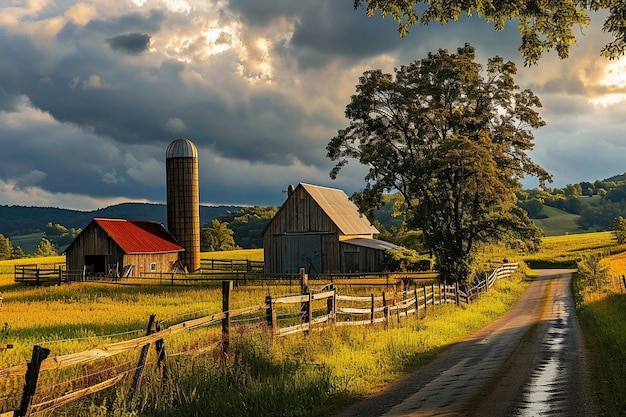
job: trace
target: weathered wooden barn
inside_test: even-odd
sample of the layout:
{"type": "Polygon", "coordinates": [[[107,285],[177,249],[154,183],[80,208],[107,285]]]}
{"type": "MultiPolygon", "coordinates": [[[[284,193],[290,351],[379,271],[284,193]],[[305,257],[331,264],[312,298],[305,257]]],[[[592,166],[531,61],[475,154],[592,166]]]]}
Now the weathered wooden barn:
{"type": "Polygon", "coordinates": [[[147,273],[172,272],[179,263],[179,255],[184,249],[161,223],[146,221],[135,221],[120,219],[114,219],[94,218],[66,249],[66,257],[67,271],[73,275],[78,271],[84,271],[86,275],[119,277],[131,275],[136,276],[147,273]]]}
{"type": "Polygon", "coordinates": [[[381,272],[385,250],[398,247],[390,243],[375,239],[379,232],[359,210],[342,190],[301,183],[290,192],[285,202],[263,231],[265,273],[297,273],[301,267],[309,273],[381,272]]]}

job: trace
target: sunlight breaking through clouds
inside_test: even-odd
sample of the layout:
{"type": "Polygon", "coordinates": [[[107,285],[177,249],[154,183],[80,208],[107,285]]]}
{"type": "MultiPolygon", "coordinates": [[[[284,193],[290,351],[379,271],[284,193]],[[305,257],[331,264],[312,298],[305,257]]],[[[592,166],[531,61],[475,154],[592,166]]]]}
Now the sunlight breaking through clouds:
{"type": "Polygon", "coordinates": [[[599,83],[600,85],[608,88],[608,91],[601,97],[595,98],[591,100],[591,103],[599,107],[609,107],[620,103],[626,101],[626,59],[623,58],[617,61],[609,63],[604,69],[604,73],[599,83]]]}

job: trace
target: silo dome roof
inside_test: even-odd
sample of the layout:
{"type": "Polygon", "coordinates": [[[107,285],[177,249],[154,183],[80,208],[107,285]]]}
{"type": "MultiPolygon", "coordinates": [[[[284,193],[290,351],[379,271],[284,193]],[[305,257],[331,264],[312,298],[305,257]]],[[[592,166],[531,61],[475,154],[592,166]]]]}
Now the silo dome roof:
{"type": "Polygon", "coordinates": [[[186,157],[193,158],[197,158],[198,154],[196,146],[188,139],[181,138],[174,141],[169,145],[166,151],[166,158],[186,157]]]}

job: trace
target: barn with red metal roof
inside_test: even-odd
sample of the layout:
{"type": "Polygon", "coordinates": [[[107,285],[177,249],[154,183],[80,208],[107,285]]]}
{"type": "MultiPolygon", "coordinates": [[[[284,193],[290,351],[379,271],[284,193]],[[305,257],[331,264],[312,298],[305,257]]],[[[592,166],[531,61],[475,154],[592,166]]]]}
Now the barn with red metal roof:
{"type": "Polygon", "coordinates": [[[132,275],[137,276],[177,271],[180,267],[179,254],[185,250],[164,226],[157,222],[116,219],[95,218],[76,238],[66,250],[66,261],[68,274],[77,279],[77,277],[101,276],[120,277],[132,275]]]}

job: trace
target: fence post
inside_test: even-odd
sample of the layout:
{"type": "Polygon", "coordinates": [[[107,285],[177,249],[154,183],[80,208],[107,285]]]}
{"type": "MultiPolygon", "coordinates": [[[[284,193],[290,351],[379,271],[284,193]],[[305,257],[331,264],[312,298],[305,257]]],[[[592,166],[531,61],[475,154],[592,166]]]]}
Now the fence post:
{"type": "MultiPolygon", "coordinates": [[[[167,355],[163,339],[162,338],[155,341],[155,347],[158,360],[157,359],[158,366],[161,371],[162,382],[167,382],[169,378],[167,366],[167,355]]],[[[155,328],[156,332],[160,332],[162,329],[160,320],[155,322],[155,328]]]]}
{"type": "Polygon", "coordinates": [[[277,325],[277,319],[273,301],[271,296],[268,290],[268,294],[266,295],[265,302],[267,306],[266,311],[266,320],[268,325],[270,329],[270,338],[271,336],[270,342],[272,342],[274,337],[277,333],[278,326],[277,325]]]}
{"type": "Polygon", "coordinates": [[[427,310],[427,305],[428,299],[427,292],[425,284],[423,287],[424,297],[424,312],[426,316],[427,310]]]}
{"type": "Polygon", "coordinates": [[[27,365],[27,371],[25,377],[25,381],[24,390],[19,410],[14,413],[14,417],[29,417],[33,398],[36,391],[40,368],[42,362],[46,359],[50,352],[50,350],[37,345],[34,345],[31,360],[27,365]]]}
{"type": "MultiPolygon", "coordinates": [[[[398,324],[402,323],[401,322],[400,315],[399,302],[400,302],[398,299],[397,292],[394,291],[394,299],[393,304],[396,310],[396,315],[398,324]]],[[[403,291],[403,302],[405,298],[404,296],[405,294],[403,291]]]]}
{"type": "Polygon", "coordinates": [[[301,303],[301,310],[302,321],[308,323],[310,322],[311,308],[311,296],[308,290],[308,276],[306,273],[304,268],[299,268],[300,284],[300,294],[303,295],[309,294],[309,300],[301,303]]]}
{"type": "Polygon", "coordinates": [[[624,289],[626,292],[626,276],[624,275],[622,275],[622,281],[624,285],[624,289]]]}
{"type": "Polygon", "coordinates": [[[459,286],[459,282],[457,280],[455,283],[455,302],[457,306],[460,304],[459,286]]]}
{"type": "Polygon", "coordinates": [[[489,289],[489,274],[487,273],[485,273],[485,291],[486,293],[489,289]]]}
{"type": "MultiPolygon", "coordinates": [[[[138,364],[136,368],[131,387],[129,394],[129,401],[132,401],[141,379],[145,365],[150,344],[146,343],[142,348],[139,359],[138,364]]],[[[151,314],[149,320],[146,333],[146,335],[154,334],[154,329],[155,315],[151,314]]]]}
{"type": "Polygon", "coordinates": [[[308,273],[307,275],[304,268],[300,268],[299,270],[300,282],[300,286],[301,294],[305,294],[307,292],[308,288],[308,273]]]}
{"type": "Polygon", "coordinates": [[[231,322],[230,309],[230,292],[233,287],[233,281],[222,281],[222,310],[225,314],[225,318],[222,321],[222,349],[224,354],[228,353],[229,345],[229,339],[231,322]]]}
{"type": "Polygon", "coordinates": [[[389,310],[387,305],[386,296],[385,292],[382,293],[383,305],[383,309],[385,325],[385,328],[388,328],[389,316],[389,310]]]}
{"type": "Polygon", "coordinates": [[[329,319],[334,322],[336,317],[336,292],[334,284],[331,283],[328,288],[329,290],[333,291],[333,295],[327,299],[327,314],[329,315],[329,319]]]}
{"type": "Polygon", "coordinates": [[[414,288],[415,306],[415,313],[416,317],[419,317],[419,303],[418,288],[416,285],[414,288]]]}
{"type": "Polygon", "coordinates": [[[371,324],[374,324],[375,320],[375,297],[373,292],[371,295],[371,315],[370,313],[371,324]]]}

